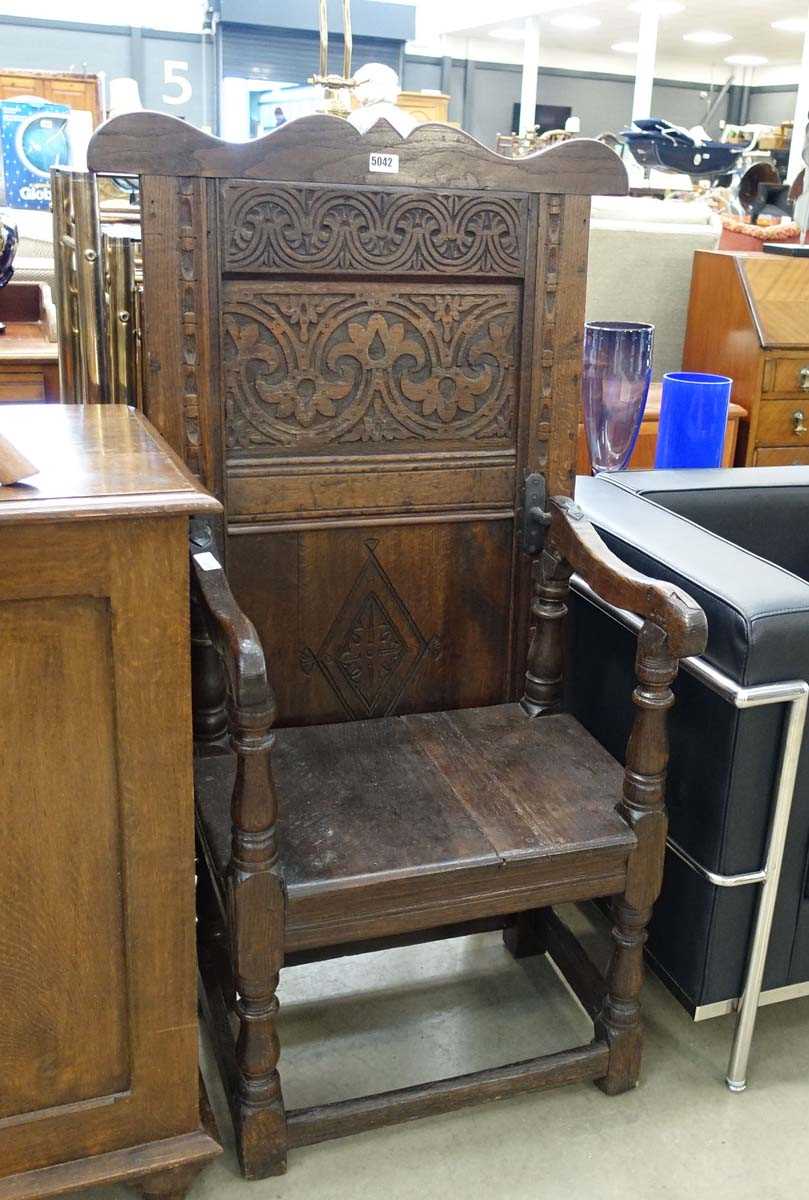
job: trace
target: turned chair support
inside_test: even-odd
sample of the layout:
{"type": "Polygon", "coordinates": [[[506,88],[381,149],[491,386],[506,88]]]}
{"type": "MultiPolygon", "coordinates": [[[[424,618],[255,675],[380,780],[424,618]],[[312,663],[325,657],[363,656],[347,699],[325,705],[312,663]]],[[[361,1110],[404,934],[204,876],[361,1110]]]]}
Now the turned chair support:
{"type": "Polygon", "coordinates": [[[226,902],[239,1033],[236,1045],[234,1113],[243,1161],[254,1175],[257,1156],[263,1159],[260,1174],[285,1170],[286,1121],[278,1071],[279,1043],[276,1028],[278,1005],[276,991],[283,960],[285,908],[284,888],[278,867],[277,821],[278,806],[270,764],[277,704],[267,679],[264,654],[254,627],[237,606],[223,569],[211,551],[201,551],[192,543],[192,595],[197,614],[195,642],[209,687],[203,698],[203,746],[219,730],[213,716],[219,696],[210,650],[218,654],[227,679],[229,739],[236,756],[236,774],[231,803],[232,847],[226,902]]]}
{"type": "Polygon", "coordinates": [[[668,754],[667,715],[675,700],[671,688],[680,659],[703,652],[707,637],[707,625],[701,608],[675,585],[653,580],[622,563],[606,546],[577,505],[565,497],[552,500],[550,528],[545,547],[534,569],[532,612],[536,622],[529,653],[523,708],[531,717],[552,712],[561,707],[564,673],[566,602],[571,574],[576,570],[606,602],[646,618],[639,634],[636,659],[635,717],[627,748],[623,790],[618,809],[637,836],[637,847],[630,858],[625,892],[613,902],[613,951],[603,1003],[596,1017],[596,1032],[610,1044],[609,1070],[598,1086],[611,1095],[636,1085],[640,1068],[641,1038],[639,995],[643,979],[643,953],[647,927],[662,881],[667,826],[665,783],[668,754]]]}

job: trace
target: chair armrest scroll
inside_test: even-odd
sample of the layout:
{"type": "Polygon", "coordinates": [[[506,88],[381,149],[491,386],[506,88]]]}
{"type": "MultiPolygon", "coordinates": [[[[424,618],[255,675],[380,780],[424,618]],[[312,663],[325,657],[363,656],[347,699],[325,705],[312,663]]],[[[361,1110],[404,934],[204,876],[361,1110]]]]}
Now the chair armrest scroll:
{"type": "Polygon", "coordinates": [[[562,558],[588,582],[599,595],[610,604],[633,612],[658,626],[667,636],[669,653],[676,659],[700,654],[704,651],[707,639],[707,624],[704,612],[694,599],[673,583],[653,579],[628,566],[609,549],[579,507],[567,497],[554,497],[551,501],[551,526],[545,551],[562,558]]]}
{"type": "Polygon", "coordinates": [[[275,716],[275,700],[268,681],[264,653],[256,629],[236,603],[223,568],[211,550],[201,550],[191,543],[191,566],[192,586],[201,602],[212,641],[223,658],[229,681],[234,705],[238,710],[269,710],[269,724],[275,716]]]}

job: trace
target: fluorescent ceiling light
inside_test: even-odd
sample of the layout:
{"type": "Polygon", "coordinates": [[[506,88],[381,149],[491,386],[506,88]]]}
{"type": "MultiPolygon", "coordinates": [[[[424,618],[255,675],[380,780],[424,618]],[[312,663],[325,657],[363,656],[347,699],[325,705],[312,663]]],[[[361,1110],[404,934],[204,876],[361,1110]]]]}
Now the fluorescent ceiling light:
{"type": "Polygon", "coordinates": [[[508,26],[504,26],[493,29],[489,31],[490,35],[495,38],[504,40],[523,41],[525,36],[524,30],[508,26]]]}
{"type": "Polygon", "coordinates": [[[707,30],[701,30],[683,35],[683,40],[690,42],[706,45],[719,45],[733,40],[732,35],[722,32],[707,30]]]}
{"type": "Polygon", "coordinates": [[[767,57],[761,55],[740,53],[725,57],[724,62],[730,65],[747,66],[753,67],[765,65],[769,61],[767,57]]]}
{"type": "Polygon", "coordinates": [[[807,18],[795,17],[791,18],[779,19],[771,22],[771,27],[780,31],[803,33],[809,31],[809,21],[807,18]]]}
{"type": "MultiPolygon", "coordinates": [[[[672,0],[658,0],[655,6],[659,17],[667,17],[675,15],[683,11],[685,6],[672,0]]],[[[638,2],[629,5],[629,11],[636,13],[642,13],[647,6],[648,0],[638,0],[638,2]]]]}
{"type": "Polygon", "coordinates": [[[611,47],[612,51],[623,54],[638,54],[638,42],[626,41],[615,42],[611,47]]]}
{"type": "Polygon", "coordinates": [[[601,25],[601,20],[597,17],[573,11],[559,14],[558,16],[551,18],[550,23],[556,27],[571,31],[583,31],[596,28],[601,25]]]}

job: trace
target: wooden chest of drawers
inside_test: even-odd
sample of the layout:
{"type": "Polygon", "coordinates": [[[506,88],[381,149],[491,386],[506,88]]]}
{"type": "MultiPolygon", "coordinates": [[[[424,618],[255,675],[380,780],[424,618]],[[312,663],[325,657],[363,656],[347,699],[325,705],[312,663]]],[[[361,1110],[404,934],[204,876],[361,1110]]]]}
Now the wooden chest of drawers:
{"type": "Polygon", "coordinates": [[[33,1200],[112,1181],[135,1182],[146,1197],[178,1200],[196,1173],[220,1148],[200,1126],[194,940],[194,864],[189,650],[187,515],[219,509],[138,415],[121,406],[2,405],[0,431],[40,472],[19,485],[0,487],[0,660],[4,666],[0,703],[0,812],[4,842],[0,872],[0,1200],[33,1200]]]}
{"type": "Polygon", "coordinates": [[[809,464],[809,264],[808,260],[753,253],[695,252],[683,362],[683,370],[721,373],[733,378],[732,400],[747,411],[747,420],[741,424],[735,465],[762,466],[809,464]]]}

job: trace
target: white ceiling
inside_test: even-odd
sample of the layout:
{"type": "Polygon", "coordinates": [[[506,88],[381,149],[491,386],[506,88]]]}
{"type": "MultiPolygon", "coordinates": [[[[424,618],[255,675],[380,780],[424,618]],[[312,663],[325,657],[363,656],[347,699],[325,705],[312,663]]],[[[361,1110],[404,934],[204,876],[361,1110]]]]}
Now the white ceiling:
{"type": "MultiPolygon", "coordinates": [[[[413,48],[427,49],[426,43],[444,42],[444,52],[462,53],[465,44],[471,57],[519,62],[522,55],[521,39],[525,15],[538,14],[540,29],[540,65],[576,66],[582,69],[634,74],[634,56],[611,51],[612,43],[637,40],[639,15],[629,9],[630,0],[498,0],[417,0],[417,41],[413,48]],[[553,15],[573,12],[594,16],[602,22],[596,28],[576,32],[553,26],[553,15]],[[513,32],[513,39],[492,35],[492,30],[513,32]]],[[[772,29],[771,22],[780,18],[807,18],[807,0],[682,0],[684,11],[660,19],[657,51],[659,74],[694,79],[726,78],[733,68],[723,62],[727,54],[756,54],[768,57],[768,66],[756,68],[755,78],[744,77],[747,82],[791,82],[796,79],[803,46],[803,34],[772,29]],[[707,29],[732,35],[732,40],[720,45],[702,45],[682,40],[685,33],[707,29]]]]}
{"type": "Polygon", "coordinates": [[[95,24],[132,25],[149,28],[196,32],[201,29],[203,14],[206,7],[205,0],[141,0],[72,0],[68,6],[61,0],[0,0],[0,14],[6,16],[19,16],[48,20],[65,20],[95,24]]]}
{"type": "MultiPolygon", "coordinates": [[[[416,7],[416,41],[407,47],[415,52],[507,62],[521,62],[524,16],[538,14],[540,26],[540,65],[601,72],[634,74],[634,56],[612,52],[612,43],[637,40],[639,16],[628,8],[632,0],[398,0],[416,7]],[[574,11],[594,15],[602,22],[595,29],[574,32],[553,27],[553,15],[574,11]],[[515,38],[492,37],[491,29],[511,29],[515,38]]],[[[711,83],[723,82],[734,69],[723,62],[727,54],[750,53],[765,55],[770,63],[754,70],[735,68],[736,80],[754,83],[796,83],[803,45],[803,35],[772,30],[771,21],[781,18],[806,18],[809,0],[683,0],[684,12],[660,19],[656,71],[659,76],[711,83]],[[705,46],[683,41],[684,33],[707,29],[731,34],[733,40],[719,46],[705,46]]],[[[64,0],[0,0],[0,9],[5,14],[108,23],[137,24],[158,28],[199,30],[206,0],[113,0],[73,0],[66,14],[64,0]]],[[[314,13],[317,0],[292,0],[293,4],[307,5],[314,13]]]]}

